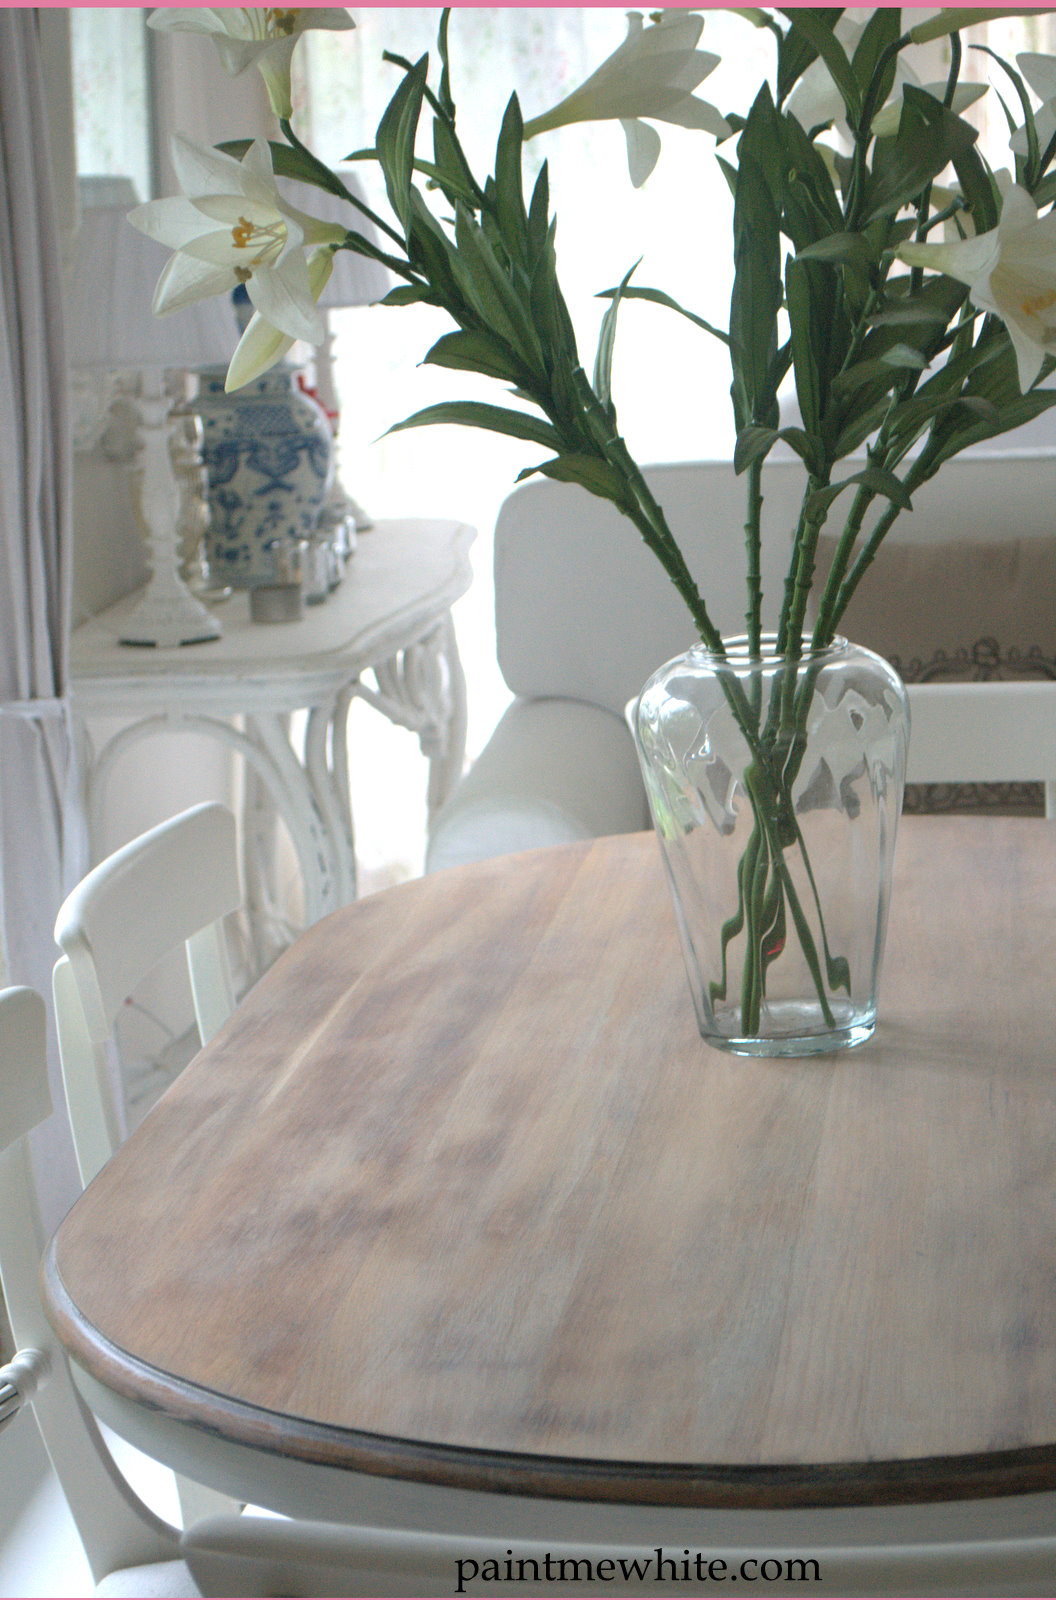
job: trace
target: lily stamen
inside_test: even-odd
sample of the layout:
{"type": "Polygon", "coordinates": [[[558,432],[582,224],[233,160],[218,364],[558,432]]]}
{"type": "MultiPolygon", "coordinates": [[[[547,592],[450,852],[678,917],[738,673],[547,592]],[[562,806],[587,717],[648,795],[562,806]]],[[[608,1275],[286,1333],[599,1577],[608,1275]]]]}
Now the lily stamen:
{"type": "Polygon", "coordinates": [[[256,260],[260,262],[267,258],[273,258],[285,242],[287,230],[285,224],[281,221],[264,224],[255,223],[241,215],[231,230],[232,243],[239,249],[248,249],[256,247],[256,260]]]}
{"type": "Polygon", "coordinates": [[[265,31],[272,36],[290,36],[295,32],[300,8],[265,8],[265,31]]]}

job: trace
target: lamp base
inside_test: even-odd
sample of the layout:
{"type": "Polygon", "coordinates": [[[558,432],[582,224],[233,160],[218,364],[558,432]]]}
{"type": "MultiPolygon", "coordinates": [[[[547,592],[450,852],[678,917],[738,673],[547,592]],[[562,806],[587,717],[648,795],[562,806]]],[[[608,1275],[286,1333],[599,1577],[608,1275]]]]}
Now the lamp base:
{"type": "Polygon", "coordinates": [[[142,595],[120,634],[122,644],[168,648],[220,638],[222,627],[203,604],[192,595],[180,575],[177,525],[179,493],[173,473],[170,438],[173,428],[182,426],[182,419],[173,415],[159,374],[144,373],[137,404],[141,450],[132,474],[138,485],[150,576],[142,595]]]}
{"type": "Polygon", "coordinates": [[[172,589],[160,593],[152,581],[147,587],[142,598],[122,628],[120,642],[127,645],[168,648],[209,641],[221,637],[222,630],[215,617],[186,590],[172,589]]]}

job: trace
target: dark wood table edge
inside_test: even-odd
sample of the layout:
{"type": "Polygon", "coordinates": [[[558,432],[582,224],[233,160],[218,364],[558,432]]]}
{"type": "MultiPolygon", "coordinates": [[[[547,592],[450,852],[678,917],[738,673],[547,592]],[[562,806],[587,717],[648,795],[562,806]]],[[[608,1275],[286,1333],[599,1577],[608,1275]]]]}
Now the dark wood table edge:
{"type": "Polygon", "coordinates": [[[230,1443],[319,1466],[461,1490],[560,1500],[722,1510],[758,1510],[920,1504],[1044,1493],[1056,1490],[1056,1444],[896,1461],[770,1465],[682,1465],[528,1455],[425,1442],[328,1426],[255,1406],[189,1383],[148,1364],[111,1342],[81,1315],[67,1293],[56,1264],[54,1238],[47,1249],[40,1268],[41,1295],[48,1320],[75,1364],[114,1393],[168,1419],[230,1443]]]}

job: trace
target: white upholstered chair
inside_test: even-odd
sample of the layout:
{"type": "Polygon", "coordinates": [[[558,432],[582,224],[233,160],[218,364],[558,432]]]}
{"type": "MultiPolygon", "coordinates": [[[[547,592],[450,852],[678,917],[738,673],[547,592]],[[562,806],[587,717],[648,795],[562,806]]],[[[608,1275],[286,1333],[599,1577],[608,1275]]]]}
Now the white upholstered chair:
{"type": "MultiPolygon", "coordinates": [[[[500,670],[514,698],[478,760],[434,821],[427,859],[429,871],[508,851],[648,827],[648,809],[623,709],[657,667],[692,644],[693,628],[683,603],[632,525],[608,504],[573,486],[538,480],[516,490],[500,509],[495,532],[496,643],[500,670]]],[[[906,671],[910,655],[925,653],[940,664],[920,673],[944,678],[943,662],[956,669],[959,647],[974,644],[995,603],[1006,624],[1048,631],[1048,637],[1001,640],[1013,672],[1037,659],[1056,675],[1056,537],[1049,511],[1056,503],[1056,453],[1036,452],[960,459],[915,495],[914,513],[899,520],[848,613],[848,636],[890,656],[906,671]],[[937,587],[946,618],[953,633],[917,643],[876,627],[876,615],[897,623],[912,604],[921,608],[920,573],[937,587]],[[995,574],[990,594],[979,595],[975,571],[995,574]],[[871,589],[878,603],[862,610],[871,589]]],[[[972,684],[962,713],[960,686],[939,682],[909,689],[917,723],[909,760],[912,781],[948,781],[960,761],[959,778],[1056,779],[1054,748],[1027,724],[1012,732],[1019,714],[1042,715],[1051,698],[1044,683],[972,684]],[[1003,737],[975,742],[969,726],[992,734],[996,717],[1003,737]],[[966,732],[961,740],[947,738],[955,708],[966,732]]],[[[714,622],[725,634],[744,631],[744,482],[727,462],[696,462],[649,468],[646,474],[709,605],[714,622]]],[[[764,620],[773,625],[803,483],[801,463],[773,460],[764,472],[764,589],[771,602],[764,620]]]]}

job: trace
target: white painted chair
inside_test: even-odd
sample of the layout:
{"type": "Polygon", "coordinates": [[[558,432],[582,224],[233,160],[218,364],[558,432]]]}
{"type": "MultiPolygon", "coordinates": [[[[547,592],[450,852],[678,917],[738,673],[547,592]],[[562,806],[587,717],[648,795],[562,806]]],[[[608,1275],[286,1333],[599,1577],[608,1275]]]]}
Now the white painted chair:
{"type": "MultiPolygon", "coordinates": [[[[203,1044],[212,1037],[234,1008],[234,994],[222,918],[240,906],[235,817],[221,804],[207,803],[190,809],[137,838],[94,868],[70,894],[57,915],[56,938],[63,951],[53,976],[56,1022],[67,1107],[82,1184],[88,1184],[120,1143],[120,1120],[110,1084],[107,1050],[120,1007],[167,953],[185,944],[197,1023],[203,1044]]],[[[229,1507],[223,1498],[193,1482],[176,1479],[185,1525],[229,1507]]]]}
{"type": "Polygon", "coordinates": [[[190,809],[140,836],[96,866],[69,895],[58,913],[55,936],[64,953],[54,971],[56,1015],[68,1109],[82,1182],[87,1184],[120,1143],[118,1116],[110,1089],[105,1052],[121,1007],[141,982],[167,954],[185,944],[198,1029],[203,1044],[212,1037],[234,1009],[234,994],[222,918],[240,907],[235,819],[223,805],[208,803],[190,809]]]}
{"type": "MultiPolygon", "coordinates": [[[[611,506],[574,486],[538,481],[520,486],[505,500],[496,523],[494,552],[496,641],[500,670],[514,697],[488,744],[432,824],[427,860],[429,871],[502,853],[649,827],[649,812],[623,709],[657,667],[693,643],[693,628],[683,603],[632,525],[611,506]]],[[[1047,511],[1056,493],[1056,454],[1010,454],[952,462],[914,497],[914,511],[889,536],[895,546],[933,558],[955,539],[969,547],[1005,550],[1009,563],[1043,547],[1042,567],[1049,572],[1047,511]]],[[[910,758],[911,779],[941,782],[1055,779],[1052,752],[1020,717],[1044,713],[1049,684],[998,683],[910,687],[917,725],[910,758]],[[954,708],[972,724],[960,742],[944,720],[954,708]],[[991,750],[974,733],[989,724],[991,750]]],[[[645,474],[723,633],[744,632],[744,483],[728,462],[694,462],[650,467],[645,474]]],[[[803,485],[801,463],[773,460],[764,474],[763,581],[769,604],[763,621],[773,625],[803,485]]],[[[985,628],[985,607],[978,595],[967,629],[985,628]]],[[[850,636],[878,649],[881,642],[848,628],[850,636]]],[[[1056,626],[1043,650],[1056,655],[1056,626]]]]}
{"type": "MultiPolygon", "coordinates": [[[[210,1517],[181,1534],[152,1513],[119,1474],[93,1417],[77,1392],[64,1351],[43,1313],[37,1291],[40,1238],[27,1135],[51,1113],[44,1049],[44,1005],[38,994],[25,989],[0,990],[0,1276],[18,1352],[0,1372],[0,1427],[23,1425],[17,1413],[31,1407],[86,1551],[99,1596],[427,1596],[453,1592],[461,1573],[468,1593],[552,1594],[555,1573],[603,1572],[603,1592],[656,1593],[655,1579],[620,1581],[620,1562],[636,1562],[650,1575],[658,1541],[676,1562],[688,1542],[735,1573],[743,1560],[783,1562],[801,1557],[817,1559],[821,1578],[810,1590],[822,1595],[985,1594],[996,1596],[1047,1594],[1056,1565],[1056,1496],[1042,1495],[934,1506],[841,1508],[782,1512],[684,1512],[656,1506],[577,1505],[371,1480],[379,1525],[277,1519],[255,1515],[210,1517]],[[505,1582],[507,1558],[527,1581],[505,1582]]],[[[708,1577],[678,1587],[682,1593],[707,1595],[727,1587],[708,1577]]],[[[740,1581],[734,1593],[789,1593],[786,1585],[740,1581]]],[[[275,1460],[275,1471],[297,1479],[305,1464],[275,1460]]],[[[340,1486],[346,1517],[350,1489],[340,1486]]]]}
{"type": "Polygon", "coordinates": [[[183,1595],[197,1592],[179,1552],[179,1537],[140,1502],[117,1472],[96,1423],[76,1395],[64,1353],[44,1316],[36,1288],[41,1243],[29,1159],[28,1134],[51,1113],[45,1059],[45,1008],[41,997],[27,988],[0,991],[0,1272],[17,1351],[8,1367],[0,1370],[0,1417],[6,1424],[24,1404],[31,1402],[48,1454],[82,1540],[96,1583],[121,1569],[136,1568],[136,1579],[124,1588],[116,1581],[102,1592],[133,1595],[183,1595]]]}

